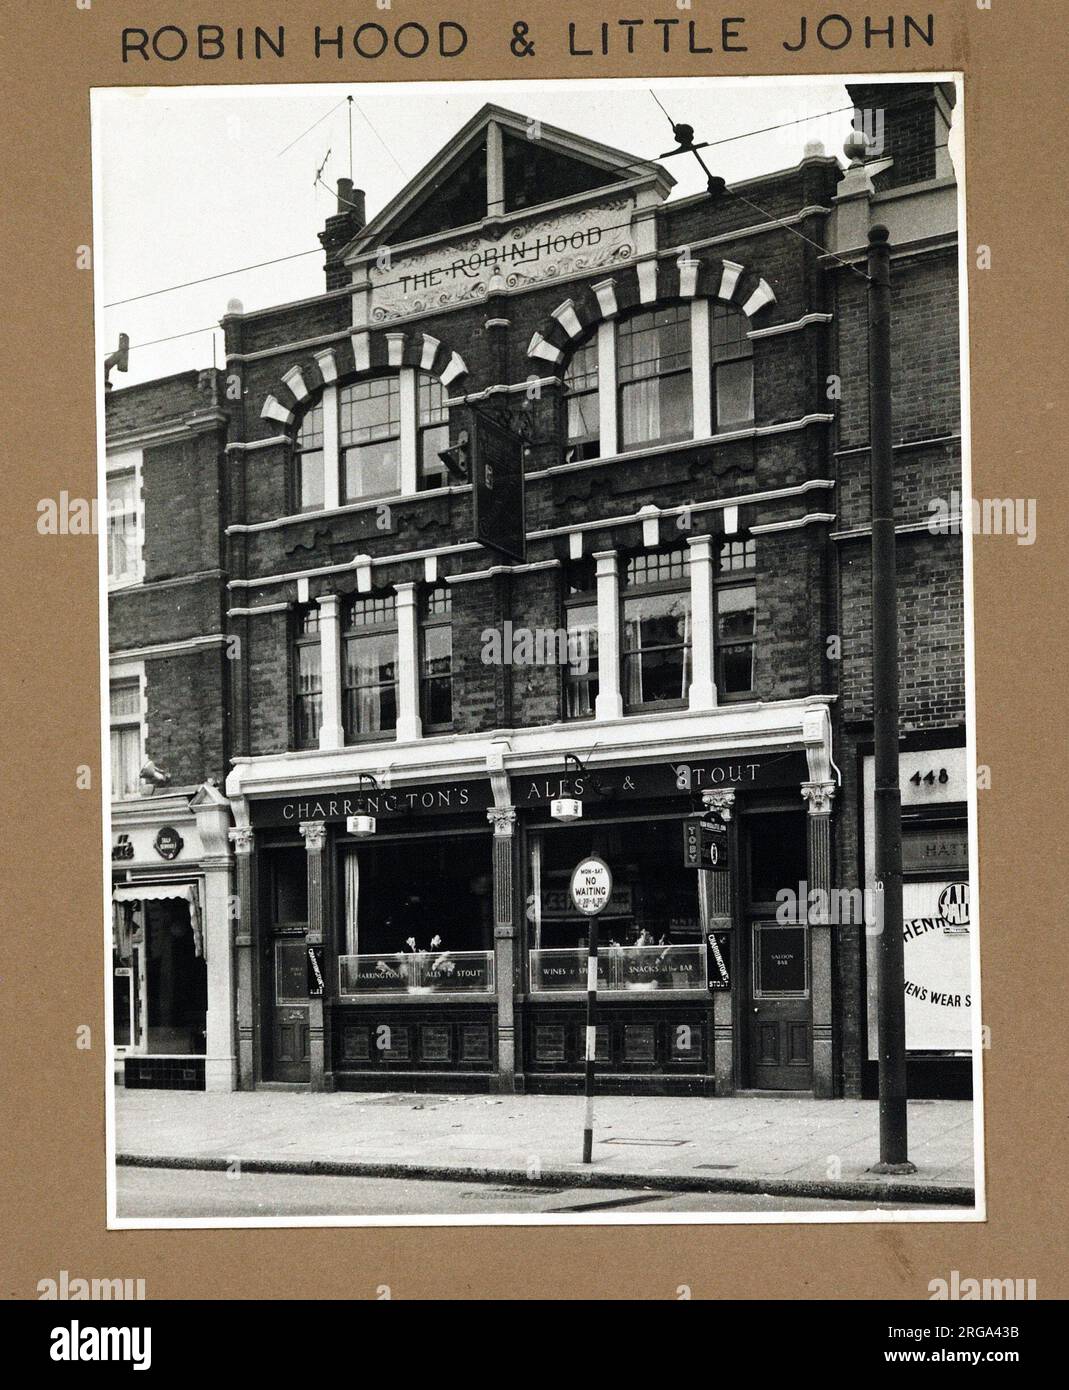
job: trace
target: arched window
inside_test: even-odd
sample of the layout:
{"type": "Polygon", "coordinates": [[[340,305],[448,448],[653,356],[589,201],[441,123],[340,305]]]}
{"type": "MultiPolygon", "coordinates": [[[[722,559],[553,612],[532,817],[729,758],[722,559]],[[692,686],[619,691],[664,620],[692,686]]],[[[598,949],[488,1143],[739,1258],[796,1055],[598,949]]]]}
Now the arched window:
{"type": "Polygon", "coordinates": [[[690,306],[682,304],[635,313],[617,326],[617,357],[619,444],[621,451],[692,438],[693,422],[691,335],[690,306]]]}
{"type": "Polygon", "coordinates": [[[348,502],[397,494],[400,490],[401,432],[400,379],[393,375],[362,380],[341,388],[339,400],[339,440],[341,451],[342,502],[348,502]]]}
{"type": "Polygon", "coordinates": [[[598,341],[596,335],[573,352],[564,376],[565,432],[565,462],[571,462],[600,457],[599,365],[598,360],[598,341]]]}
{"type": "Polygon", "coordinates": [[[710,318],[711,352],[714,427],[719,432],[753,425],[754,420],[753,346],[748,336],[749,321],[742,312],[730,305],[714,304],[710,318]]]}
{"type": "Polygon", "coordinates": [[[427,373],[420,373],[418,385],[418,427],[419,487],[425,489],[446,486],[451,478],[438,455],[449,447],[448,409],[446,405],[446,390],[440,381],[427,373]]]}
{"type": "Polygon", "coordinates": [[[306,411],[297,430],[295,446],[295,476],[294,491],[297,508],[301,511],[320,510],[324,505],[324,408],[322,399],[306,411]]]}

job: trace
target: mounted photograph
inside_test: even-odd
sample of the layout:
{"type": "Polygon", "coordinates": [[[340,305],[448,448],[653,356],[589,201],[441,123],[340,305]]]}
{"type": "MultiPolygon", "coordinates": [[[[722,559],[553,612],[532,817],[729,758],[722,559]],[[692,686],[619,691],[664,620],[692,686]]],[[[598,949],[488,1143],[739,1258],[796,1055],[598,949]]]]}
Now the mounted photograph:
{"type": "Polygon", "coordinates": [[[972,622],[964,224],[963,86],[959,74],[886,78],[594,80],[94,89],[92,103],[105,765],[101,980],[108,1012],[108,1218],[110,1227],[984,1220],[972,622]]]}

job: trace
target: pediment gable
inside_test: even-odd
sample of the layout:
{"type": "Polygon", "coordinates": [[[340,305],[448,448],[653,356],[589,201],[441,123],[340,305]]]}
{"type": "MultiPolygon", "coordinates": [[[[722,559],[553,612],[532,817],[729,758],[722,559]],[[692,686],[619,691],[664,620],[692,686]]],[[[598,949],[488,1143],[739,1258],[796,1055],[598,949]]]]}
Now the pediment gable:
{"type": "Polygon", "coordinates": [[[344,261],[351,264],[382,245],[402,245],[453,233],[497,217],[506,217],[591,192],[644,183],[656,185],[663,199],[675,182],[659,165],[490,103],[482,108],[359,233],[343,252],[344,261]]]}

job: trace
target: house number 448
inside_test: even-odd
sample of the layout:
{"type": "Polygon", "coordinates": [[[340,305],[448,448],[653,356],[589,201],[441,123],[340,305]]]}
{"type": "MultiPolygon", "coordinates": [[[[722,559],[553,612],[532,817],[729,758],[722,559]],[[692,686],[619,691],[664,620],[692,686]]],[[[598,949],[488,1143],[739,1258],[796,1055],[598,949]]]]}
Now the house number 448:
{"type": "Polygon", "coordinates": [[[918,787],[922,785],[931,786],[938,784],[945,784],[950,780],[946,768],[930,769],[924,774],[918,769],[909,779],[910,783],[918,787]]]}

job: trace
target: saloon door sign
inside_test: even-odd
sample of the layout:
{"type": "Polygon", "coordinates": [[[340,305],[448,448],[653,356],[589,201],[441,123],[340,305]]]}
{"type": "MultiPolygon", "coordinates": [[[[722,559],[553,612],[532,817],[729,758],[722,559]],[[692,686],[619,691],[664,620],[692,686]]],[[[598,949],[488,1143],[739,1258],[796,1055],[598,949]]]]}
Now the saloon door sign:
{"type": "MultiPolygon", "coordinates": [[[[918,1054],[970,1054],[973,1045],[974,939],[975,919],[971,907],[965,749],[954,749],[901,753],[900,779],[903,809],[903,924],[906,1042],[908,1052],[918,1054]]],[[[871,929],[866,931],[868,991],[868,1048],[870,1059],[877,1058],[877,937],[871,929]]],[[[871,891],[874,850],[872,758],[864,759],[865,802],[866,886],[871,891]]]]}

